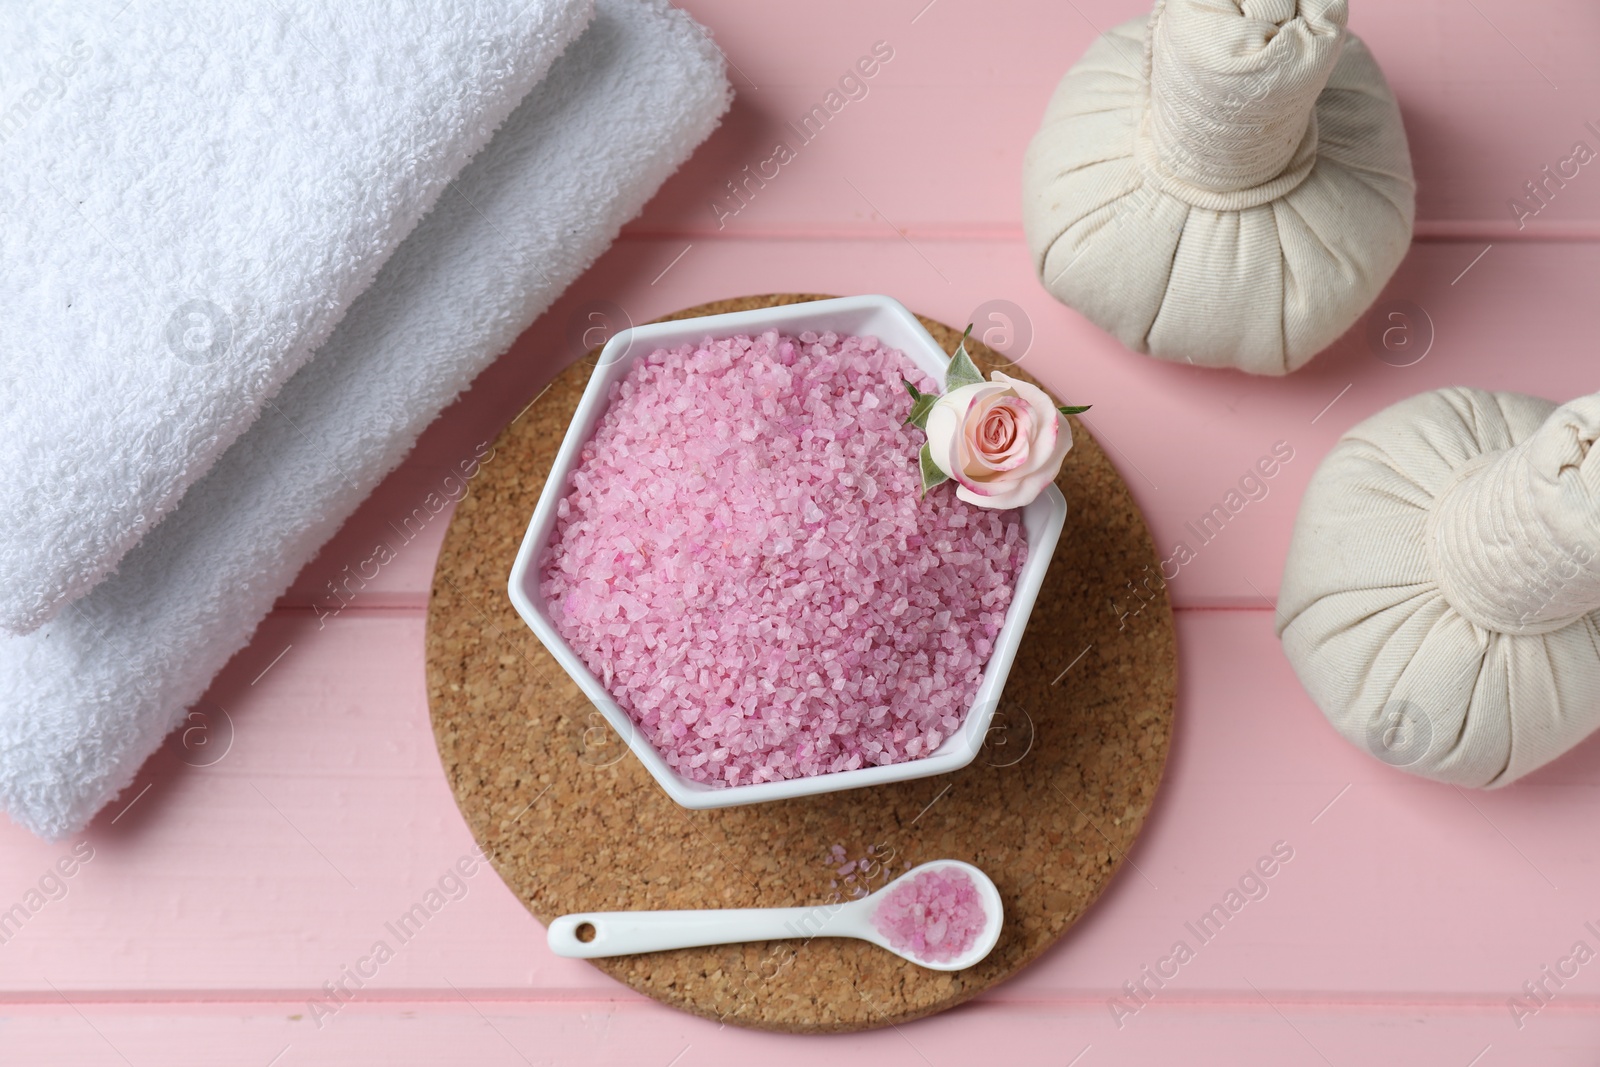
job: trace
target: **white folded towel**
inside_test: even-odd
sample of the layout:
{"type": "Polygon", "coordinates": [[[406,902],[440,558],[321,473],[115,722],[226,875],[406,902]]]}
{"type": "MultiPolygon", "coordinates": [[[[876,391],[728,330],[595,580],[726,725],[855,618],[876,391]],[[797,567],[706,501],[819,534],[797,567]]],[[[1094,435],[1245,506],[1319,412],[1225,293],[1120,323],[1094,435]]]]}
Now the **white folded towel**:
{"type": "Polygon", "coordinates": [[[258,415],[264,402],[308,359],[443,190],[588,22],[593,0],[411,0],[407,3],[96,1],[66,4],[2,0],[0,9],[0,266],[0,472],[0,632],[30,631],[98,583],[258,415]]]}
{"type": "Polygon", "coordinates": [[[661,0],[597,0],[595,20],[398,250],[318,352],[170,516],[127,555],[118,571],[37,633],[0,640],[0,807],[27,829],[51,839],[74,833],[126,785],[228,659],[242,646],[296,574],[412,445],[420,431],[590,263],[718,121],[731,99],[720,56],[693,21],[661,0]]]}

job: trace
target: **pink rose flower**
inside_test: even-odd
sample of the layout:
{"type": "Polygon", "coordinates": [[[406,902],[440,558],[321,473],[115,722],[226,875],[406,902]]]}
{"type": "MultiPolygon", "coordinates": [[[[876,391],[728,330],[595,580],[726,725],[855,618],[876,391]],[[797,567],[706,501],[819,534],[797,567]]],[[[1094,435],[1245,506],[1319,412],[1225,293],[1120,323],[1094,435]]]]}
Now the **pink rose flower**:
{"type": "Polygon", "coordinates": [[[989,381],[963,386],[940,396],[929,413],[925,429],[932,458],[941,471],[958,483],[957,497],[980,508],[1007,509],[1025,506],[1053,482],[1072,443],[1070,426],[1047,394],[1036,386],[995,371],[989,381]]]}

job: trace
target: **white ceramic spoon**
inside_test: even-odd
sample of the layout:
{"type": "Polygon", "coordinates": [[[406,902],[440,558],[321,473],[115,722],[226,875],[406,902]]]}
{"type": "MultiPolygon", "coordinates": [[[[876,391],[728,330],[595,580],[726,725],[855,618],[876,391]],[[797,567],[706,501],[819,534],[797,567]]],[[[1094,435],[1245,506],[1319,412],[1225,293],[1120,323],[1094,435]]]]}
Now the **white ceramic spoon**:
{"type": "Polygon", "coordinates": [[[956,971],[975,965],[991,951],[998,939],[1003,918],[1002,899],[990,878],[975,866],[956,860],[936,860],[917,866],[868,896],[855,900],[804,907],[741,909],[576,913],[555,918],[548,930],[548,945],[556,955],[572,958],[595,958],[730,943],[818,937],[850,937],[868,941],[920,965],[935,970],[956,971]],[[973,880],[987,919],[973,946],[958,958],[940,962],[924,960],[892,947],[873,924],[872,917],[885,895],[906,879],[931,868],[962,868],[973,880]]]}

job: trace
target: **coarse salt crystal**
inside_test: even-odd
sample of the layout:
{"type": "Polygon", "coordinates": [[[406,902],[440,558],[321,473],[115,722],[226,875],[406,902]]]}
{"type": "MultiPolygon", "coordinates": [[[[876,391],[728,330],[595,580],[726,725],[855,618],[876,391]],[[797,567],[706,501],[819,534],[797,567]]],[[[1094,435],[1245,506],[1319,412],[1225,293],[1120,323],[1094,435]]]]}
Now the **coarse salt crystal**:
{"type": "Polygon", "coordinates": [[[902,378],[929,392],[936,385],[901,353],[869,339],[806,331],[797,339],[772,332],[653,351],[618,382],[557,510],[556,530],[540,566],[540,590],[558,630],[676,772],[711,785],[738,785],[899,762],[929,754],[956,728],[970,706],[1027,551],[1017,513],[983,511],[958,500],[948,484],[921,495],[917,455],[924,437],[903,424],[911,405],[902,378]]]}
{"type": "Polygon", "coordinates": [[[967,871],[959,867],[934,866],[901,881],[886,893],[872,914],[873,925],[895,949],[927,962],[947,962],[959,958],[971,949],[987,926],[988,918],[977,886],[967,871]]]}

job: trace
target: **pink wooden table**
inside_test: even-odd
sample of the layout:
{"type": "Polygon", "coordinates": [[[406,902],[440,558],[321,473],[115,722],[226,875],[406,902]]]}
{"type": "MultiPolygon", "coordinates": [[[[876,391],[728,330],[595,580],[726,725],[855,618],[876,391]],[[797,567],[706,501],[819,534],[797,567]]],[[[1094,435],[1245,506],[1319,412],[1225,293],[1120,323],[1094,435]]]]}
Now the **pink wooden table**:
{"type": "Polygon", "coordinates": [[[0,910],[19,900],[64,857],[83,855],[60,896],[0,945],[0,1064],[606,1064],[685,1067],[733,1062],[967,1065],[1002,1048],[1015,1062],[1096,1067],[1115,1064],[1592,1064],[1600,1047],[1600,961],[1555,984],[1548,977],[1580,941],[1600,951],[1600,741],[1503,792],[1482,795],[1413,780],[1358,753],[1334,735],[1301,691],[1272,634],[1272,606],[1296,503],[1317,461],[1346,427],[1398,398],[1447,383],[1520,390],[1562,399],[1593,390],[1600,323],[1600,167],[1587,167],[1520,229],[1506,201],[1600,126],[1600,12],[1590,0],[1555,0],[1536,9],[1507,0],[1357,0],[1352,26],[1370,42],[1400,96],[1421,185],[1417,244],[1383,299],[1416,305],[1410,324],[1428,355],[1409,367],[1380,359],[1360,329],[1291,380],[1267,380],[1159,363],[1131,355],[1045,295],[1033,277],[1019,227],[1019,160],[1055,81],[1098,31],[1142,12],[1145,0],[994,4],[963,0],[769,4],[698,0],[689,5],[727,53],[739,97],[727,122],[606,257],[428,432],[422,445],[313,564],[207,696],[232,722],[231,747],[213,763],[164,751],[81,839],[52,845],[0,826],[0,910]],[[429,727],[421,664],[425,600],[443,516],[333,618],[314,609],[326,588],[575,356],[571,326],[608,305],[637,321],[712,298],[764,291],[884,292],[951,324],[992,302],[1009,300],[1025,314],[1028,368],[1082,404],[1167,548],[1279,440],[1295,450],[1280,476],[1173,579],[1181,655],[1180,715],[1166,783],[1132,860],[1085,921],[1033,968],[969,1006],[917,1024],[855,1036],[804,1039],[743,1032],[670,1011],[543,947],[543,930],[485,869],[356,990],[346,972],[473,845],[443,780],[429,727]],[[1242,912],[1148,999],[1125,993],[1252,864],[1281,841],[1294,856],[1242,912]],[[805,145],[787,130],[880,40],[894,52],[867,87],[805,145]],[[770,158],[779,138],[798,150],[735,201],[727,187],[770,158]],[[324,990],[343,978],[354,997],[334,1002],[324,990]],[[1544,982],[1544,1005],[1527,999],[1524,984],[1544,982]]]}

